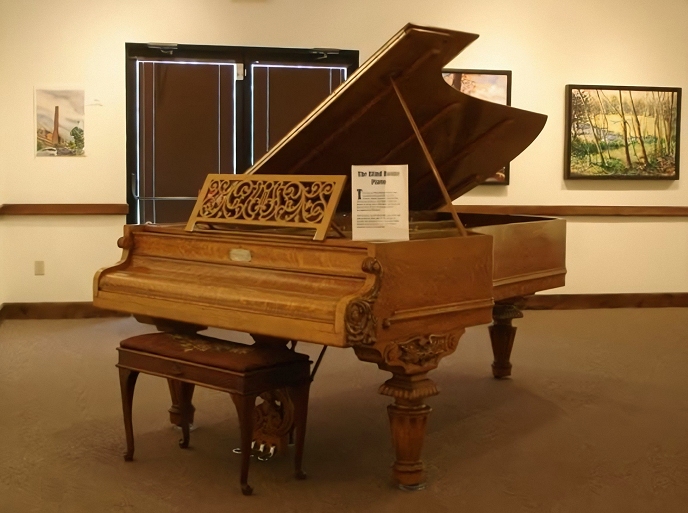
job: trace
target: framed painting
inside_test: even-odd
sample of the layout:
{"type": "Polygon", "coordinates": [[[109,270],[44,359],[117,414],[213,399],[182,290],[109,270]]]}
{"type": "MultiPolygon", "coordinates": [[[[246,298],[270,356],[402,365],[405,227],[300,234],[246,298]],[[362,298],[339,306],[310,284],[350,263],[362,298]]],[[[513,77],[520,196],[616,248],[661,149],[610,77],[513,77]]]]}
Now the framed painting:
{"type": "Polygon", "coordinates": [[[678,180],[679,174],[681,88],[585,85],[566,85],[566,98],[565,179],[621,179],[678,180]]]}
{"type": "MultiPolygon", "coordinates": [[[[473,97],[505,105],[511,105],[511,71],[505,70],[485,70],[463,69],[446,69],[442,72],[444,80],[458,90],[473,97]]],[[[507,165],[485,181],[484,184],[495,185],[509,185],[509,166],[507,165]]]]}
{"type": "Polygon", "coordinates": [[[84,156],[84,91],[79,89],[59,89],[35,88],[34,93],[36,139],[35,144],[35,153],[36,157],[57,156],[84,156]]]}

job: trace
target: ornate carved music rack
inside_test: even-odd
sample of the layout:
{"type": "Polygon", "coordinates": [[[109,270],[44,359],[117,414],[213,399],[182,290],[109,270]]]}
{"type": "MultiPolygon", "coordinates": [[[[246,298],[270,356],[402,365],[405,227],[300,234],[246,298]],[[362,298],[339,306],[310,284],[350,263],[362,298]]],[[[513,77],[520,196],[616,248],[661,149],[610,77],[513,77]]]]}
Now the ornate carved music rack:
{"type": "Polygon", "coordinates": [[[228,226],[247,225],[262,227],[286,227],[315,229],[314,239],[319,241],[325,238],[341,195],[346,176],[329,175],[315,176],[255,175],[225,175],[211,174],[206,179],[198,197],[196,204],[186,227],[186,231],[192,231],[197,223],[228,226]]]}

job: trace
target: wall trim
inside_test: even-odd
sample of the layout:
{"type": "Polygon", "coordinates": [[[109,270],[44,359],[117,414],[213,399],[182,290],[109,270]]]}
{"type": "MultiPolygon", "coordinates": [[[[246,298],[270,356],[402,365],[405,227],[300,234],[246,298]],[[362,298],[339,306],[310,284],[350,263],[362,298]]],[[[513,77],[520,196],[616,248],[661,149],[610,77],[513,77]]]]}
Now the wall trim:
{"type": "Polygon", "coordinates": [[[680,206],[586,206],[564,205],[454,205],[457,212],[462,213],[492,214],[503,215],[529,215],[552,216],[616,216],[639,217],[688,217],[688,207],[680,206]]]}
{"type": "MultiPolygon", "coordinates": [[[[688,207],[678,206],[586,206],[564,205],[455,205],[456,211],[460,213],[471,213],[505,215],[575,216],[615,216],[638,217],[688,217],[688,207]]],[[[1,204],[0,209],[0,215],[126,215],[129,210],[128,204],[1,204]]]]}
{"type": "Polygon", "coordinates": [[[2,204],[0,207],[0,215],[127,215],[129,208],[127,204],[2,204]]]}
{"type": "MultiPolygon", "coordinates": [[[[526,297],[522,309],[527,310],[562,310],[616,308],[645,308],[688,307],[688,293],[621,293],[617,294],[537,294],[526,297]]],[[[0,322],[4,319],[70,319],[116,317],[128,317],[129,314],[94,307],[92,302],[43,302],[41,303],[7,303],[0,305],[0,322]]]]}
{"type": "Polygon", "coordinates": [[[4,319],[74,319],[108,317],[128,317],[129,314],[108,310],[98,308],[94,306],[92,302],[40,302],[38,303],[5,303],[0,306],[0,322],[4,319]]]}
{"type": "Polygon", "coordinates": [[[688,293],[619,293],[615,294],[537,294],[526,297],[523,309],[534,310],[557,310],[580,309],[625,308],[652,308],[675,307],[688,307],[688,293]]]}
{"type": "MultiPolygon", "coordinates": [[[[456,211],[460,213],[471,213],[505,215],[577,216],[615,216],[638,217],[688,217],[688,207],[678,206],[587,206],[565,205],[455,205],[456,211]]],[[[1,204],[0,209],[0,215],[126,215],[129,210],[128,204],[1,204]]]]}

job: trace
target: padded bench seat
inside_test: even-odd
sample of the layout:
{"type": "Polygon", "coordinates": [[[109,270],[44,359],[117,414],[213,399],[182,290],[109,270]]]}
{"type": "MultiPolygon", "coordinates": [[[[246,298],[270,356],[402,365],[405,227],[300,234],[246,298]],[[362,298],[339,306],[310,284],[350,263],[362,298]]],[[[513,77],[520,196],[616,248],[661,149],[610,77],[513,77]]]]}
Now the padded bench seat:
{"type": "Polygon", "coordinates": [[[160,332],[136,336],[120,341],[118,369],[119,368],[127,448],[125,460],[133,460],[134,446],[132,419],[132,404],[136,380],[140,372],[178,381],[180,385],[179,404],[181,420],[182,438],[179,443],[182,448],[188,447],[190,435],[189,426],[192,414],[191,397],[195,385],[228,392],[236,407],[240,423],[242,460],[240,480],[242,491],[245,495],[250,495],[252,490],[247,481],[251,451],[254,411],[256,399],[260,394],[282,388],[288,389],[294,403],[294,421],[296,450],[295,459],[296,477],[302,480],[305,476],[301,468],[305,436],[310,380],[310,362],[308,356],[293,351],[284,346],[263,345],[259,344],[250,345],[216,339],[200,335],[179,334],[160,332]]]}

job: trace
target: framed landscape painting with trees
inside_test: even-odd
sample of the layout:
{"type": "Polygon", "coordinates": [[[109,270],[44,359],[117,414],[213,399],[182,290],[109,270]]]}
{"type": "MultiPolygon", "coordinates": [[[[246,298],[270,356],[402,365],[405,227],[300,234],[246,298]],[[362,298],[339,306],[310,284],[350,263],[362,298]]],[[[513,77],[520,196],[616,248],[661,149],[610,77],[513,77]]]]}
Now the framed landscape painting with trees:
{"type": "Polygon", "coordinates": [[[581,85],[566,85],[566,102],[565,179],[660,179],[675,180],[679,178],[679,160],[681,88],[581,85]]]}
{"type": "MultiPolygon", "coordinates": [[[[511,70],[486,70],[464,69],[445,69],[442,74],[445,81],[461,92],[480,99],[504,105],[511,105],[511,70]]],[[[482,183],[489,185],[509,185],[509,164],[482,183]]]]}

